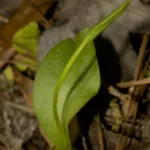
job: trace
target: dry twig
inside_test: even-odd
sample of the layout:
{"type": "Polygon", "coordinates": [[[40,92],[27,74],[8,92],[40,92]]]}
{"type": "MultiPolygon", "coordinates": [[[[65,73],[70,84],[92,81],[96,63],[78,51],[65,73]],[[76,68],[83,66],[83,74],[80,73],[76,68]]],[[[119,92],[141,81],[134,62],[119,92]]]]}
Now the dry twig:
{"type": "Polygon", "coordinates": [[[32,109],[25,106],[23,106],[19,104],[18,104],[8,101],[5,100],[5,101],[1,99],[0,100],[1,102],[5,104],[3,105],[8,105],[8,106],[19,110],[30,114],[33,115],[34,115],[34,111],[32,109]]]}
{"type": "Polygon", "coordinates": [[[137,80],[139,76],[139,74],[141,70],[142,65],[144,60],[144,55],[146,47],[148,42],[149,36],[148,34],[145,34],[143,37],[142,43],[140,49],[139,57],[138,58],[136,67],[134,75],[134,79],[137,80]]]}
{"type": "Polygon", "coordinates": [[[13,48],[11,48],[7,50],[6,51],[0,59],[0,68],[1,68],[13,57],[15,53],[15,49],[13,48]]]}
{"type": "Polygon", "coordinates": [[[150,77],[147,78],[135,81],[124,82],[118,83],[117,84],[118,87],[123,88],[128,88],[133,86],[137,86],[141,85],[150,84],[150,77]]]}
{"type": "Polygon", "coordinates": [[[109,86],[108,89],[109,93],[114,96],[123,101],[125,101],[129,99],[128,95],[124,94],[123,94],[116,89],[112,86],[109,86]]]}
{"type": "MultiPolygon", "coordinates": [[[[129,88],[128,92],[128,96],[130,97],[128,101],[123,105],[123,109],[125,116],[125,124],[126,124],[131,116],[133,116],[132,124],[132,128],[135,121],[138,107],[139,102],[139,98],[137,101],[137,94],[140,93],[141,88],[137,87],[135,89],[135,86],[133,86],[129,88]]],[[[143,37],[142,43],[140,48],[140,52],[138,58],[136,67],[134,75],[134,80],[137,80],[142,78],[141,73],[141,71],[143,76],[143,72],[142,67],[144,59],[144,55],[149,36],[146,33],[143,37]]],[[[122,131],[121,136],[119,140],[119,141],[116,146],[116,150],[123,150],[127,143],[129,134],[130,134],[131,131],[132,133],[132,129],[128,132],[127,136],[123,136],[124,131],[125,127],[125,125],[122,131]]],[[[141,96],[140,94],[139,97],[141,96]]]]}
{"type": "Polygon", "coordinates": [[[6,18],[2,16],[0,16],[0,21],[4,23],[7,23],[9,20],[6,18]]]}
{"type": "Polygon", "coordinates": [[[98,114],[96,117],[96,121],[98,125],[98,135],[99,141],[98,139],[99,142],[100,150],[104,150],[105,149],[104,146],[104,140],[102,130],[100,119],[100,115],[98,114]]]}

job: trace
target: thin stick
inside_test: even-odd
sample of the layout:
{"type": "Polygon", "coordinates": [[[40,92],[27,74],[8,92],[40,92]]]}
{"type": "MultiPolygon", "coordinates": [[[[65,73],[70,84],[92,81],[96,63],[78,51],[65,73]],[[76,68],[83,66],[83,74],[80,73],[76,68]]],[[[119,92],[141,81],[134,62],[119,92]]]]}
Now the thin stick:
{"type": "Polygon", "coordinates": [[[142,42],[140,49],[139,57],[138,58],[136,67],[134,75],[134,79],[137,80],[139,75],[139,73],[141,69],[144,58],[144,55],[146,47],[148,42],[149,36],[148,34],[144,34],[142,42]]]}
{"type": "MultiPolygon", "coordinates": [[[[137,62],[136,67],[134,74],[134,80],[138,80],[139,79],[139,75],[141,70],[144,58],[144,54],[148,40],[148,37],[150,37],[146,34],[144,34],[142,42],[140,49],[140,51],[137,62]]],[[[137,106],[132,107],[132,101],[136,100],[133,98],[135,98],[134,96],[135,86],[131,86],[128,91],[129,100],[127,101],[126,105],[128,106],[126,110],[128,110],[125,113],[125,124],[127,123],[128,119],[132,116],[134,117],[133,120],[132,124],[134,124],[135,119],[136,115],[135,117],[135,113],[132,112],[132,110],[135,110],[137,106]]],[[[124,131],[125,127],[124,125],[124,127],[121,134],[119,141],[116,146],[116,149],[114,150],[123,150],[126,143],[127,137],[123,136],[124,131]]]]}
{"type": "Polygon", "coordinates": [[[112,86],[109,86],[108,89],[109,93],[114,96],[123,101],[124,101],[129,99],[128,95],[124,94],[123,94],[116,89],[112,86]]]}
{"type": "Polygon", "coordinates": [[[150,84],[150,77],[147,78],[135,81],[125,82],[117,83],[117,86],[121,88],[129,88],[129,87],[141,85],[150,84]]]}
{"type": "Polygon", "coordinates": [[[98,112],[98,115],[96,117],[96,121],[98,125],[98,136],[99,142],[100,150],[104,150],[105,149],[104,145],[104,141],[103,138],[104,140],[102,130],[101,124],[102,125],[100,121],[100,116],[98,112]]]}
{"type": "Polygon", "coordinates": [[[88,150],[85,137],[82,137],[82,142],[83,148],[84,150],[88,150]]]}
{"type": "Polygon", "coordinates": [[[24,112],[28,113],[32,115],[34,115],[34,113],[33,109],[29,108],[25,106],[23,106],[19,104],[13,103],[9,101],[5,101],[1,99],[0,100],[1,101],[5,104],[3,105],[7,105],[14,108],[24,112]]]}
{"type": "Polygon", "coordinates": [[[0,59],[0,68],[1,68],[8,62],[6,61],[10,61],[8,60],[12,58],[11,57],[15,54],[15,49],[13,48],[8,49],[5,53],[4,53],[0,59]]]}
{"type": "Polygon", "coordinates": [[[6,18],[2,16],[0,16],[0,21],[4,23],[7,23],[9,20],[6,18]]]}

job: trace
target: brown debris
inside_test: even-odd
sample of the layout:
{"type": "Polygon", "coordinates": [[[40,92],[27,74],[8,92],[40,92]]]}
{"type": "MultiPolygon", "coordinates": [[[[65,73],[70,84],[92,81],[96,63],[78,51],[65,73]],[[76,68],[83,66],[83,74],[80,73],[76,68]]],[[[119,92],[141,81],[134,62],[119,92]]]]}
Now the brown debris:
{"type": "Polygon", "coordinates": [[[33,1],[24,0],[21,6],[16,13],[12,17],[7,24],[6,24],[1,28],[0,29],[0,44],[1,48],[4,52],[10,47],[11,47],[13,40],[12,42],[12,37],[17,30],[23,27],[30,22],[33,21],[41,22],[42,19],[43,21],[43,17],[47,10],[52,6],[52,2],[45,2],[42,0],[31,0],[33,1]]]}

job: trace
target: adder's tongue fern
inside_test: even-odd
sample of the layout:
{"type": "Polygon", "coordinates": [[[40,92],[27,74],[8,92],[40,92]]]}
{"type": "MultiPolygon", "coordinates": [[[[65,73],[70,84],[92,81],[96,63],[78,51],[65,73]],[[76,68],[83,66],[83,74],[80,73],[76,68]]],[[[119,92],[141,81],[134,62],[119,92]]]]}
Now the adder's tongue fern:
{"type": "MultiPolygon", "coordinates": [[[[57,99],[59,91],[60,88],[66,76],[69,71],[75,60],[78,56],[82,50],[87,44],[93,40],[103,31],[114,21],[125,11],[130,2],[130,0],[126,0],[120,7],[113,11],[110,15],[105,18],[100,22],[92,28],[90,30],[87,34],[84,39],[79,46],[68,62],[63,71],[57,83],[57,85],[55,89],[54,96],[54,108],[57,108],[57,99]]],[[[55,110],[56,112],[56,109],[55,110]]]]}

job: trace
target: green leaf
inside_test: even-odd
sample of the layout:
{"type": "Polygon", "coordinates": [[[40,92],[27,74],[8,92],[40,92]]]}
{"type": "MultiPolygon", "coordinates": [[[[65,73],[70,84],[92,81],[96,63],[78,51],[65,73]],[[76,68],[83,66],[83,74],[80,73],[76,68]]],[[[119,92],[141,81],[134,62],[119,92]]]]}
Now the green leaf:
{"type": "Polygon", "coordinates": [[[53,101],[54,91],[59,77],[61,73],[71,56],[75,52],[76,48],[83,39],[79,39],[88,31],[87,29],[80,33],[77,38],[78,42],[71,39],[64,40],[53,48],[42,62],[38,72],[36,76],[34,87],[34,102],[34,109],[37,116],[40,121],[40,124],[46,134],[52,141],[55,146],[56,144],[58,148],[62,150],[70,150],[70,143],[67,131],[68,124],[72,117],[84,106],[86,102],[90,99],[97,93],[100,86],[100,78],[97,60],[96,57],[93,42],[90,42],[85,48],[77,59],[77,60],[72,67],[65,80],[59,93],[58,101],[57,105],[58,123],[56,118],[57,118],[54,114],[53,101]],[[59,122],[63,127],[59,133],[57,127],[58,126],[59,128],[59,122]],[[61,134],[66,137],[64,139],[61,134]]]}
{"type": "Polygon", "coordinates": [[[35,72],[36,70],[37,72],[37,67],[38,65],[36,60],[35,57],[31,57],[21,54],[19,54],[15,56],[14,59],[13,64],[14,62],[15,66],[20,70],[18,71],[25,71],[29,68],[31,70],[35,72]]]}
{"type": "Polygon", "coordinates": [[[11,66],[8,65],[4,70],[3,72],[5,76],[5,77],[9,82],[11,86],[13,85],[14,81],[14,74],[11,66]]]}
{"type": "Polygon", "coordinates": [[[70,39],[63,41],[57,45],[50,51],[46,57],[42,62],[36,76],[34,86],[33,92],[34,106],[34,110],[38,118],[40,125],[47,136],[52,142],[55,146],[56,144],[59,149],[65,150],[69,149],[68,146],[70,147],[66,141],[66,140],[65,130],[59,129],[57,124],[58,124],[57,120],[56,120],[53,108],[53,97],[55,88],[58,78],[60,75],[63,69],[70,57],[73,53],[75,49],[75,43],[70,39]]]}
{"type": "Polygon", "coordinates": [[[47,55],[42,62],[40,66],[36,76],[33,90],[34,108],[36,114],[39,121],[40,125],[47,136],[58,149],[59,150],[71,150],[71,146],[69,138],[68,129],[68,124],[70,121],[76,114],[98,91],[100,87],[100,78],[99,69],[96,56],[93,42],[94,38],[98,35],[112,23],[125,9],[129,5],[130,0],[126,0],[122,5],[106,18],[91,29],[86,28],[79,33],[74,39],[68,39],[64,40],[51,49],[47,55]]]}
{"type": "Polygon", "coordinates": [[[37,68],[36,54],[37,48],[37,43],[39,36],[40,31],[36,22],[31,22],[26,26],[18,30],[13,37],[13,46],[16,50],[18,53],[22,53],[22,58],[19,60],[17,61],[16,59],[14,62],[16,66],[20,71],[24,71],[28,69],[28,68],[33,71],[35,71],[37,68]],[[26,54],[28,55],[23,55],[26,54]]]}
{"type": "MultiPolygon", "coordinates": [[[[72,84],[69,92],[67,96],[66,103],[64,106],[63,111],[59,113],[62,114],[62,123],[65,119],[65,123],[67,126],[69,122],[84,105],[97,93],[100,87],[100,77],[99,68],[95,51],[94,43],[92,42],[86,45],[86,46],[82,51],[78,57],[73,65],[67,76],[69,75],[69,74],[73,74],[72,72],[74,72],[74,74],[76,77],[74,77],[75,81],[72,84]]],[[[75,38],[75,41],[77,48],[83,40],[86,34],[87,34],[89,30],[88,28],[84,28],[75,38]]],[[[59,92],[60,95],[61,91],[61,90],[66,82],[69,84],[67,78],[66,76],[66,78],[59,92]]]]}
{"type": "Polygon", "coordinates": [[[28,25],[23,28],[20,29],[14,34],[13,39],[13,46],[16,50],[17,52],[22,53],[26,53],[27,51],[31,51],[33,55],[36,55],[37,47],[37,39],[38,41],[40,31],[36,22],[30,22],[28,25]]]}

